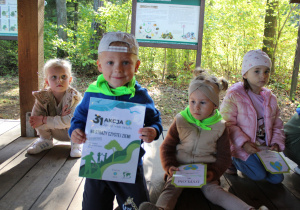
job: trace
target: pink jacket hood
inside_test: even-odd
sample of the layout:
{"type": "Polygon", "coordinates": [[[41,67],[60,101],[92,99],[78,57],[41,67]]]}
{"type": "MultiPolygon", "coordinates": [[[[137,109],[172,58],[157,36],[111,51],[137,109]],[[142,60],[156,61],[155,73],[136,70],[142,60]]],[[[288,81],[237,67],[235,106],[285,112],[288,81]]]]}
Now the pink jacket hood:
{"type": "MultiPolygon", "coordinates": [[[[243,83],[240,82],[233,85],[229,88],[225,97],[220,107],[220,111],[229,128],[230,139],[232,156],[246,161],[250,155],[244,151],[242,147],[245,142],[249,141],[254,143],[256,139],[257,121],[257,114],[251,100],[243,87],[243,83]]],[[[268,146],[271,146],[276,143],[279,145],[281,151],[283,151],[285,147],[285,138],[283,130],[283,124],[280,118],[280,111],[278,107],[276,98],[269,89],[263,88],[261,94],[264,98],[263,106],[265,111],[264,112],[264,118],[266,137],[268,146]]]]}

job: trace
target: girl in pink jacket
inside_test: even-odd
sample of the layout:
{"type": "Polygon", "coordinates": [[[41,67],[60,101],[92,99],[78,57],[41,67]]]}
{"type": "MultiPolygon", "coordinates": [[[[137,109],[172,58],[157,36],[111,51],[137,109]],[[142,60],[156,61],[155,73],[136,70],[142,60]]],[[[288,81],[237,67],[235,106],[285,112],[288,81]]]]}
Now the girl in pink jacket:
{"type": "Polygon", "coordinates": [[[285,146],[285,139],[283,129],[283,123],[279,117],[280,113],[277,103],[276,97],[272,94],[270,90],[263,87],[268,83],[270,74],[271,61],[267,54],[260,50],[251,50],[243,57],[242,70],[243,82],[236,83],[229,88],[220,109],[222,116],[226,120],[229,128],[232,158],[233,167],[239,170],[253,180],[265,180],[275,184],[282,182],[284,178],[282,174],[272,174],[266,171],[256,153],[263,148],[278,151],[283,151],[285,146]]]}

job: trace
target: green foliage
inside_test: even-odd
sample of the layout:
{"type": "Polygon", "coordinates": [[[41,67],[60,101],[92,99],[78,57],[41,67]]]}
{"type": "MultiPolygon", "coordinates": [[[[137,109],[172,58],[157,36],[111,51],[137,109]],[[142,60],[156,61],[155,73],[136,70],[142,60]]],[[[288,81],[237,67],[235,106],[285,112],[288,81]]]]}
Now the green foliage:
{"type": "MultiPolygon", "coordinates": [[[[241,80],[240,72],[243,56],[250,49],[262,49],[266,6],[266,0],[239,1],[235,0],[222,1],[206,0],[203,43],[201,61],[201,68],[210,69],[219,76],[223,76],[233,83],[241,80]]],[[[131,32],[131,1],[104,1],[104,6],[97,11],[93,11],[93,0],[82,1],[72,0],[67,1],[68,24],[64,29],[68,35],[68,41],[59,40],[57,33],[57,26],[55,0],[49,0],[45,10],[44,45],[45,61],[57,56],[57,47],[68,53],[68,59],[72,62],[74,72],[78,74],[95,74],[96,64],[96,59],[92,56],[97,53],[97,46],[101,37],[92,44],[91,39],[96,32],[90,28],[94,19],[99,25],[104,32],[114,31],[122,31],[131,32]]],[[[192,50],[172,49],[167,49],[165,58],[165,49],[159,48],[140,47],[139,56],[141,63],[137,77],[141,79],[149,79],[155,82],[161,80],[165,69],[164,81],[172,82],[179,86],[187,84],[192,76],[192,72],[195,67],[196,59],[196,51],[192,50]]],[[[287,0],[283,0],[278,3],[277,26],[277,48],[275,56],[275,72],[270,81],[272,88],[282,88],[288,91],[290,84],[290,77],[293,68],[299,19],[298,12],[300,5],[288,15],[294,5],[287,0]]],[[[0,49],[6,53],[0,55],[0,75],[17,74],[17,41],[1,41],[0,49]]]]}
{"type": "Polygon", "coordinates": [[[0,76],[10,75],[13,76],[17,76],[18,74],[18,45],[17,41],[13,40],[0,40],[0,76]]]}
{"type": "MultiPolygon", "coordinates": [[[[263,38],[266,7],[266,1],[255,0],[251,1],[239,1],[235,0],[223,1],[206,0],[203,43],[201,62],[201,67],[205,69],[210,69],[219,76],[223,76],[228,79],[231,84],[241,80],[240,72],[242,60],[245,53],[252,49],[262,49],[263,45],[263,38]]],[[[91,58],[91,54],[97,52],[97,43],[91,48],[90,43],[90,39],[95,32],[91,30],[92,19],[99,23],[104,31],[123,31],[130,32],[131,14],[131,1],[105,1],[105,6],[100,8],[98,12],[94,12],[92,6],[92,1],[85,3],[79,2],[77,30],[73,30],[71,25],[66,28],[68,35],[68,42],[61,42],[56,35],[57,25],[52,21],[45,23],[45,57],[50,58],[56,55],[56,50],[58,46],[68,52],[71,61],[77,73],[84,72],[85,74],[94,72],[90,70],[91,66],[96,66],[96,60],[91,58]]],[[[196,51],[191,50],[171,49],[166,50],[167,55],[165,61],[165,49],[140,47],[140,51],[139,56],[141,63],[137,77],[141,79],[160,80],[162,76],[165,67],[164,81],[169,81],[178,86],[187,85],[190,80],[196,61],[196,51]]],[[[287,22],[282,31],[279,39],[277,39],[278,44],[276,53],[275,72],[270,81],[272,88],[281,88],[288,89],[290,84],[290,79],[295,51],[299,16],[295,10],[291,14],[287,22]]],[[[278,27],[277,32],[281,29],[286,18],[293,5],[289,4],[288,0],[279,1],[278,10],[278,27]]]]}
{"type": "MultiPolygon", "coordinates": [[[[262,49],[263,45],[263,39],[266,1],[239,1],[233,0],[225,1],[211,1],[206,2],[205,20],[202,56],[202,67],[211,69],[220,76],[224,76],[231,81],[231,83],[241,80],[240,71],[243,57],[246,52],[253,49],[262,49]]],[[[288,89],[290,84],[290,76],[292,71],[297,37],[298,21],[297,12],[293,11],[281,33],[280,39],[277,39],[278,44],[276,53],[275,70],[275,74],[271,76],[271,84],[272,87],[288,89]],[[278,79],[272,79],[274,77],[278,79]]],[[[277,36],[292,6],[288,0],[279,1],[278,10],[277,36]]]]}
{"type": "MultiPolygon", "coordinates": [[[[97,53],[97,48],[101,37],[93,44],[91,44],[91,39],[96,32],[91,27],[93,20],[99,23],[106,32],[113,31],[125,31],[130,32],[130,23],[131,1],[121,4],[119,0],[114,4],[109,2],[105,2],[105,6],[100,8],[96,13],[93,9],[93,2],[88,3],[84,2],[79,2],[78,11],[78,20],[75,28],[75,23],[69,20],[68,27],[64,28],[68,35],[68,40],[66,41],[60,40],[57,35],[57,26],[55,21],[45,21],[45,32],[44,36],[45,44],[45,59],[47,60],[56,56],[58,47],[68,53],[68,58],[72,63],[74,72],[80,74],[93,74],[97,68],[96,59],[92,56],[97,53]]],[[[70,9],[69,13],[70,13],[74,19],[74,13],[70,9]]]]}

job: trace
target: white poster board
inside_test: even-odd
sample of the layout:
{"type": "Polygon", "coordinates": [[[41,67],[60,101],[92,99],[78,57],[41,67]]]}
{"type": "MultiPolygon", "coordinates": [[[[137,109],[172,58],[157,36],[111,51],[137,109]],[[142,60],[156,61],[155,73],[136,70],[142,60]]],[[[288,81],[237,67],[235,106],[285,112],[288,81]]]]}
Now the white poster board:
{"type": "Polygon", "coordinates": [[[18,19],[17,14],[18,16],[17,7],[17,0],[0,0],[0,38],[7,37],[13,37],[10,39],[17,39],[18,33],[18,19]]]}
{"type": "Polygon", "coordinates": [[[138,42],[157,43],[171,44],[194,45],[198,45],[199,30],[200,8],[200,0],[191,0],[187,1],[181,0],[137,0],[136,17],[135,35],[138,41],[138,42]]]}
{"type": "Polygon", "coordinates": [[[136,174],[138,165],[141,140],[139,138],[138,130],[143,127],[146,106],[145,105],[107,99],[95,98],[91,97],[88,114],[85,132],[87,136],[87,140],[84,144],[82,154],[79,176],[95,179],[128,183],[135,183],[136,174]]]}

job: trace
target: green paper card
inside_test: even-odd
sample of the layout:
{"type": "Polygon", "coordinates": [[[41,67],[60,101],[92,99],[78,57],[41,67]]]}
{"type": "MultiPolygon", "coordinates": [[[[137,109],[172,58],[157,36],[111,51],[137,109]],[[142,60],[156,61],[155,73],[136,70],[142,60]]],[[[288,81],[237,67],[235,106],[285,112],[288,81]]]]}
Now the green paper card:
{"type": "Polygon", "coordinates": [[[261,150],[261,151],[256,153],[267,171],[273,174],[289,173],[290,168],[282,156],[278,152],[269,150],[261,150]]]}
{"type": "Polygon", "coordinates": [[[175,187],[192,188],[200,188],[204,185],[206,184],[207,165],[199,163],[200,164],[188,164],[179,166],[179,171],[177,171],[173,174],[172,183],[175,187]]]}

